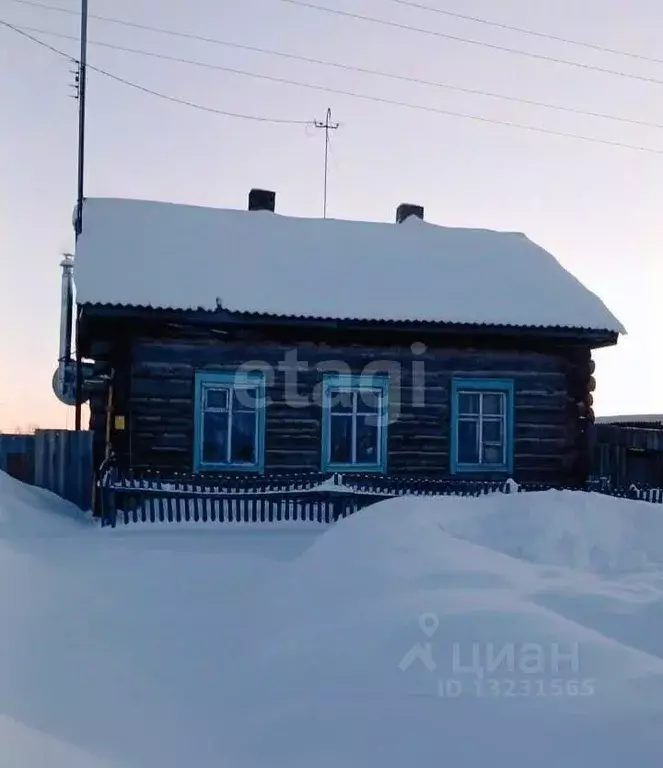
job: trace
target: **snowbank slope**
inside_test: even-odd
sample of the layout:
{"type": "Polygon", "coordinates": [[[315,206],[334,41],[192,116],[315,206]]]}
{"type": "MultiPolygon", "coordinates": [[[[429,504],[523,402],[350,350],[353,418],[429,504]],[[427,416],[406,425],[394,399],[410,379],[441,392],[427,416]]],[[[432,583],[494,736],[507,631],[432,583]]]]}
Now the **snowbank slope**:
{"type": "Polygon", "coordinates": [[[408,764],[446,760],[457,767],[559,768],[622,768],[633,763],[658,768],[663,740],[663,582],[663,508],[584,494],[529,494],[463,499],[401,499],[373,506],[321,534],[232,529],[172,531],[161,525],[132,536],[72,521],[65,505],[0,475],[0,730],[6,764],[30,768],[70,768],[77,765],[154,768],[312,766],[401,768],[408,764]]]}

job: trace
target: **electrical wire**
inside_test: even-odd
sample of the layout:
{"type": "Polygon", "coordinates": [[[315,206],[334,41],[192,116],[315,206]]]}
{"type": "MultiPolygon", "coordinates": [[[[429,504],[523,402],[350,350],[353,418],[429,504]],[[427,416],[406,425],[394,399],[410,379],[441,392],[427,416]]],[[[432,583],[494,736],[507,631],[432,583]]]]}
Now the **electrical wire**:
{"type": "MultiPolygon", "coordinates": [[[[659,155],[663,155],[663,150],[649,147],[559,131],[538,126],[534,126],[433,107],[365,94],[263,74],[214,65],[208,66],[227,72],[276,83],[287,84],[299,87],[387,105],[395,106],[429,113],[460,118],[468,120],[518,129],[553,136],[568,138],[624,149],[659,155]]],[[[87,68],[95,71],[121,83],[153,95],[188,106],[220,114],[270,122],[282,122],[311,125],[314,121],[275,121],[270,118],[265,118],[227,113],[163,94],[130,81],[94,66],[87,64],[87,68]]],[[[20,34],[38,44],[75,63],[79,63],[77,59],[24,32],[7,22],[0,20],[0,24],[20,34]]]]}
{"type": "Polygon", "coordinates": [[[302,0],[277,0],[285,3],[343,17],[367,22],[471,45],[531,58],[542,61],[560,64],[586,70],[659,85],[663,85],[663,80],[655,78],[587,64],[580,62],[512,48],[505,46],[449,34],[439,31],[417,27],[385,19],[360,14],[319,5],[302,0]]]}
{"type": "MultiPolygon", "coordinates": [[[[202,111],[228,117],[261,122],[288,125],[304,125],[313,124],[314,120],[296,120],[282,119],[238,113],[219,109],[194,102],[157,91],[93,65],[86,63],[86,69],[94,71],[110,79],[144,93],[178,104],[202,111]]],[[[0,19],[0,25],[5,27],[58,55],[67,59],[74,64],[78,64],[78,59],[25,32],[14,25],[0,19]]]]}
{"type": "Polygon", "coordinates": [[[663,64],[663,59],[657,58],[631,51],[613,48],[575,39],[563,37],[547,33],[470,15],[463,14],[412,0],[384,0],[403,6],[434,13],[461,20],[468,21],[530,36],[585,48],[599,52],[625,57],[657,64],[663,64]]]}
{"type": "MultiPolygon", "coordinates": [[[[416,27],[388,20],[322,6],[301,0],[278,0],[281,2],[367,22],[379,24],[417,33],[438,37],[522,56],[583,69],[600,73],[662,85],[662,80],[574,61],[521,50],[477,40],[452,35],[438,31],[416,27]]],[[[452,12],[408,0],[385,0],[392,2],[475,22],[489,25],[529,35],[589,48],[608,53],[647,61],[658,64],[663,64],[663,60],[632,52],[609,48],[491,21],[476,17],[452,12]]],[[[89,18],[104,22],[113,23],[144,30],[183,37],[204,42],[227,44],[199,34],[179,32],[96,14],[89,14],[89,18]]],[[[11,2],[42,9],[76,16],[80,13],[75,10],[51,5],[34,0],[10,0],[11,2]]]]}
{"type": "MultiPolygon", "coordinates": [[[[219,45],[281,58],[384,78],[407,83],[415,84],[516,103],[567,113],[663,130],[663,124],[659,123],[559,105],[450,84],[371,69],[333,61],[318,59],[296,54],[227,41],[207,38],[205,42],[212,42],[219,45]]],[[[90,45],[206,68],[224,70],[224,67],[204,62],[153,52],[147,50],[98,41],[87,40],[90,45]]],[[[17,26],[17,29],[59,38],[79,41],[80,37],[27,26],[17,26]]],[[[171,35],[188,34],[154,29],[153,31],[171,35]]],[[[125,23],[118,20],[113,20],[117,23],[125,23]]]]}

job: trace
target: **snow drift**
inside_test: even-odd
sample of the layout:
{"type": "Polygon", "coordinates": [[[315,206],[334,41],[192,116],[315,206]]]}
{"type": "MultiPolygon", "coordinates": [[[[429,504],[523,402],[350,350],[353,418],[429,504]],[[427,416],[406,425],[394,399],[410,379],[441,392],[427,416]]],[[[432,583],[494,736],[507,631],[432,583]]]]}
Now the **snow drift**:
{"type": "Polygon", "coordinates": [[[444,760],[457,767],[478,768],[490,764],[528,768],[658,766],[663,742],[663,507],[587,494],[547,493],[460,499],[400,499],[375,505],[321,533],[234,528],[170,530],[165,526],[144,527],[136,536],[73,522],[55,500],[0,476],[0,676],[0,735],[6,762],[30,768],[76,766],[280,766],[377,766],[385,768],[444,760]]]}

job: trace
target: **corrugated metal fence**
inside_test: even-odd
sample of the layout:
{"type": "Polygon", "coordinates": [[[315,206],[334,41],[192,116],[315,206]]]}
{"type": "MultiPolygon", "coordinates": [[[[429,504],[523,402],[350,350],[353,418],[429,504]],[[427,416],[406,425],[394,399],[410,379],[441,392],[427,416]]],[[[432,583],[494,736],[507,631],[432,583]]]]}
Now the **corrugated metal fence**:
{"type": "Polygon", "coordinates": [[[49,430],[39,430],[33,435],[0,435],[0,469],[22,481],[53,492],[77,505],[84,510],[91,509],[93,478],[92,449],[92,435],[89,431],[49,430]]]}
{"type": "Polygon", "coordinates": [[[34,466],[35,470],[34,483],[37,487],[45,488],[76,504],[82,509],[90,510],[93,479],[92,448],[92,433],[85,431],[67,431],[39,430],[35,435],[34,466]]]}
{"type": "Polygon", "coordinates": [[[12,434],[0,434],[0,469],[19,480],[32,484],[34,480],[34,435],[12,434]]]}

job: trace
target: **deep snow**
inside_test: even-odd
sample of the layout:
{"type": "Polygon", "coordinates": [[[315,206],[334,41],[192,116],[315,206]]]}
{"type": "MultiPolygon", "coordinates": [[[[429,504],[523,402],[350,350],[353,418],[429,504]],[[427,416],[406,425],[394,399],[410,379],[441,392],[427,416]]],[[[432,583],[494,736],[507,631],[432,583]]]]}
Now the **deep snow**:
{"type": "Polygon", "coordinates": [[[622,332],[626,330],[598,297],[571,274],[552,255],[520,233],[444,227],[410,217],[403,224],[291,217],[264,211],[227,210],[140,200],[89,198],[84,202],[82,234],[77,240],[74,273],[78,303],[104,303],[168,308],[216,310],[218,299],[225,310],[332,318],[439,321],[457,323],[552,327],[565,326],[622,332]]]}
{"type": "Polygon", "coordinates": [[[470,499],[400,499],[376,505],[320,533],[233,528],[145,526],[135,530],[100,530],[50,494],[23,486],[0,473],[0,736],[3,765],[25,768],[232,766],[400,768],[405,765],[445,763],[462,768],[496,765],[511,768],[622,768],[632,765],[659,767],[663,741],[663,507],[584,494],[555,493],[499,495],[470,499]],[[429,668],[409,651],[422,646],[429,668]]]}

